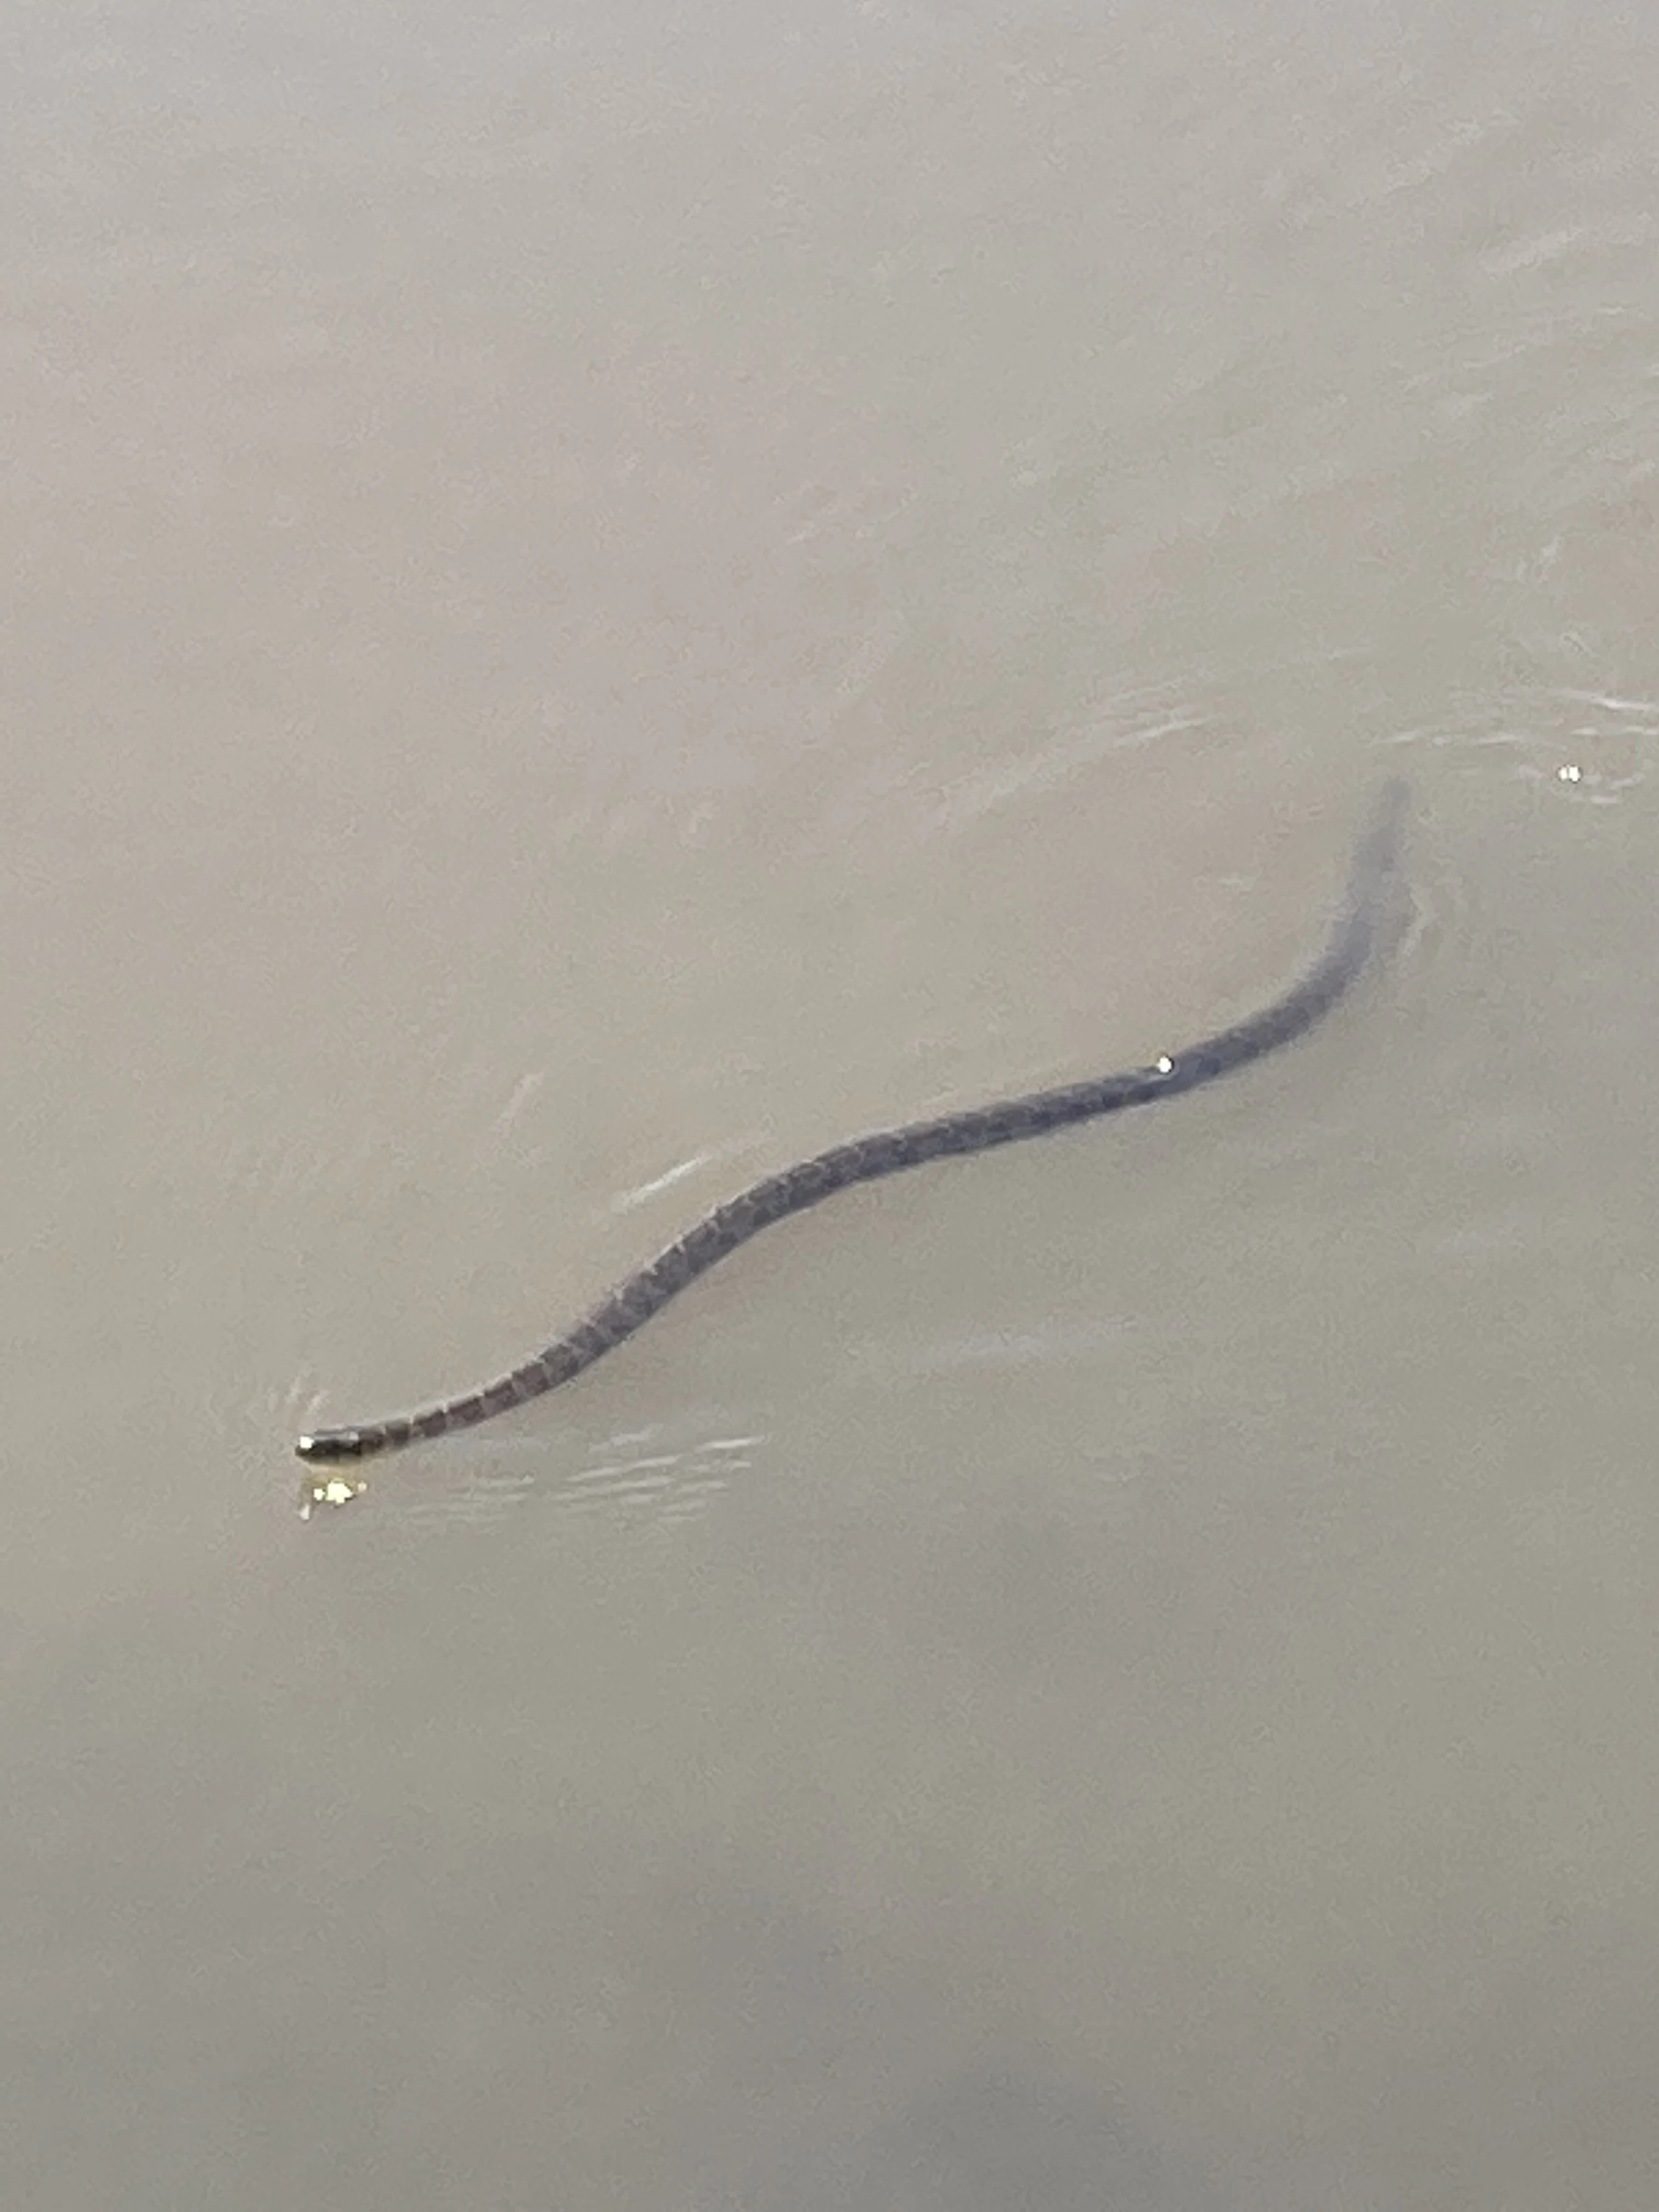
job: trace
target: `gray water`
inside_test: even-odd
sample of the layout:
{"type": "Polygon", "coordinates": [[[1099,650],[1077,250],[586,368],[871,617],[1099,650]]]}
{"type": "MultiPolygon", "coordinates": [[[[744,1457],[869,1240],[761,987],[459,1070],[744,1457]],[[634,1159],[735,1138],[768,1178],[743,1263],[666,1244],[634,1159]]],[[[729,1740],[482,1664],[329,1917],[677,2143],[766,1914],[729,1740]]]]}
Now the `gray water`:
{"type": "Polygon", "coordinates": [[[1577,8],[916,6],[216,12],[141,1],[13,15],[0,40],[8,1053],[1,2197],[33,2212],[543,2212],[1647,2210],[1659,2197],[1656,1192],[1659,25],[1577,8]],[[530,1352],[611,1281],[749,1178],[863,1127],[1147,1059],[1257,1005],[1314,950],[1368,792],[1390,773],[1413,781],[1410,930],[1318,1036],[1227,1085],[1123,1121],[854,1193],[752,1245],[565,1395],[393,1463],[348,1513],[300,1522],[292,1436],[464,1387],[530,1352]]]}

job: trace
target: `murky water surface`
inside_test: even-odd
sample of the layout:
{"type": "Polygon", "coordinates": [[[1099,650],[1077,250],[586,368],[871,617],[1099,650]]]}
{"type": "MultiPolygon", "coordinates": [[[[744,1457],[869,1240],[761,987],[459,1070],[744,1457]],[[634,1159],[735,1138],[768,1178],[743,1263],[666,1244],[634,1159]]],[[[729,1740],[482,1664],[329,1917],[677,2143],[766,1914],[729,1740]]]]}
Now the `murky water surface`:
{"type": "Polygon", "coordinates": [[[894,7],[214,13],[149,0],[16,15],[0,71],[5,474],[6,1412],[3,2194],[35,2211],[661,2206],[837,2212],[1644,2210],[1659,2186],[1659,25],[1573,9],[894,7]],[[1149,1058],[1270,996],[1313,950],[1368,791],[1411,777],[1413,923],[1395,958],[1305,1045],[1180,1105],[854,1193],[756,1243],[563,1395],[383,1470],[349,1512],[300,1524],[291,1437],[482,1380],[747,1179],[861,1128],[1149,1058]]]}

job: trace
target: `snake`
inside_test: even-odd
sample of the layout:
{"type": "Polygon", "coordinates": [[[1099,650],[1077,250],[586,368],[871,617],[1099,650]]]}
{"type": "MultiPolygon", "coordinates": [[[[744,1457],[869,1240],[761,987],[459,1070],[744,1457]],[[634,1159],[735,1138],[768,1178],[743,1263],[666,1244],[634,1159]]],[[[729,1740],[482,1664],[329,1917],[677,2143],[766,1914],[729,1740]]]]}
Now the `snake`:
{"type": "Polygon", "coordinates": [[[532,1357],[482,1386],[411,1413],[302,1434],[294,1448],[308,1469],[301,1491],[301,1512],[349,1502],[368,1486],[356,1473],[323,1473],[466,1429],[562,1387],[629,1339],[685,1289],[770,1225],[817,1206],[838,1192],[942,1159],[974,1154],[1188,1092],[1236,1073],[1304,1036],[1347,993],[1389,935],[1409,796],[1403,781],[1389,781],[1376,795],[1354,847],[1347,880],[1322,951],[1278,998],[1235,1024],[1143,1066],[863,1134],[763,1177],[712,1210],[532,1357]]]}

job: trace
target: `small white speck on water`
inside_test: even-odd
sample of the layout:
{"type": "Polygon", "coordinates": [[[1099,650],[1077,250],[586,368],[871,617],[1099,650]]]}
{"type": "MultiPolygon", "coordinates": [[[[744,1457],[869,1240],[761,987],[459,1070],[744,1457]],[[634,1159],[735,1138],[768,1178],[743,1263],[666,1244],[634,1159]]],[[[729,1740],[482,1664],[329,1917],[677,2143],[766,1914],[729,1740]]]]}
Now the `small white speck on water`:
{"type": "Polygon", "coordinates": [[[1173,1072],[1174,1061],[1168,1054],[1159,1056],[1154,1064],[1155,1071],[1159,1073],[1167,1075],[1173,1072]]]}

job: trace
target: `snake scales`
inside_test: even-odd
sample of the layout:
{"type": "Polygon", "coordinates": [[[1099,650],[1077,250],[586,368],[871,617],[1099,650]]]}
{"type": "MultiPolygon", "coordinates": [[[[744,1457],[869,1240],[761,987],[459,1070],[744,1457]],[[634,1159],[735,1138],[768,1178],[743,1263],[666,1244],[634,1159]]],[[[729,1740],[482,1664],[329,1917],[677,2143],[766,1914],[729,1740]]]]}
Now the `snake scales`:
{"type": "MultiPolygon", "coordinates": [[[[1407,802],[1406,787],[1395,781],[1381,792],[1354,851],[1347,886],[1325,949],[1303,975],[1272,1003],[1231,1027],[1149,1065],[859,1137],[761,1180],[705,1216],[654,1259],[640,1267],[574,1325],[525,1363],[483,1386],[416,1413],[303,1435],[295,1449],[307,1463],[351,1462],[472,1425],[563,1385],[632,1335],[681,1291],[769,1225],[851,1186],[941,1158],[972,1153],[1194,1089],[1236,1071],[1302,1036],[1341,997],[1365,966],[1389,923],[1407,802]]],[[[367,1486],[357,1477],[307,1475],[301,1510],[347,1503],[367,1486]]]]}

